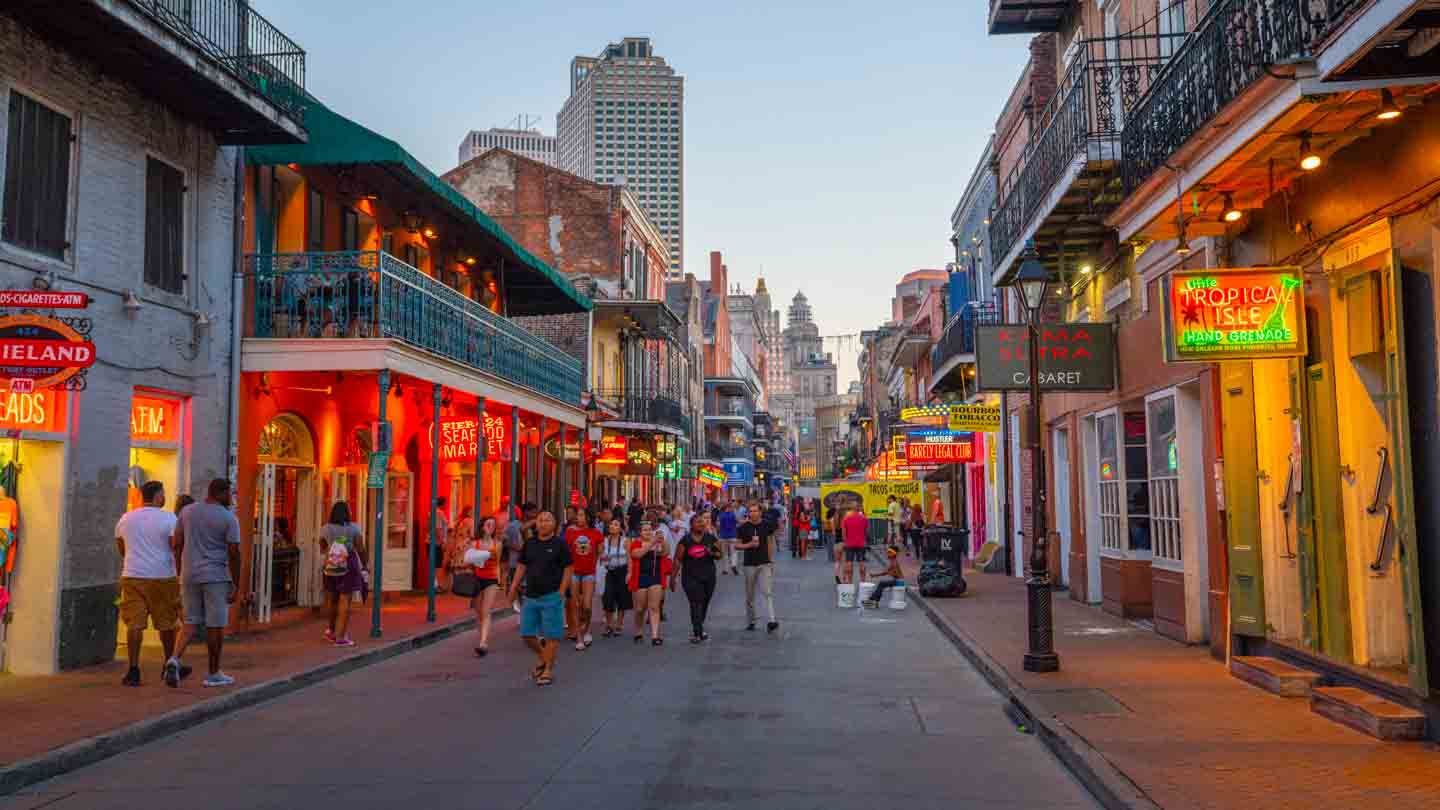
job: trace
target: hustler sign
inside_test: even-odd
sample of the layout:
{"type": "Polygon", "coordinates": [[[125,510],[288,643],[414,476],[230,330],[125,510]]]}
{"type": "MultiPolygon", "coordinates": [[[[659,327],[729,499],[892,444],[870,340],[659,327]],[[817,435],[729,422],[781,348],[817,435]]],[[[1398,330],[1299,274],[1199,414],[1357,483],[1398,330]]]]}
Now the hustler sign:
{"type": "MultiPolygon", "coordinates": [[[[1114,330],[1110,323],[1071,323],[1041,326],[1039,344],[1040,388],[1045,391],[1109,391],[1115,387],[1116,371],[1114,330]]],[[[1030,384],[1028,330],[1025,325],[976,326],[977,389],[981,391],[1027,390],[1030,384]]]]}

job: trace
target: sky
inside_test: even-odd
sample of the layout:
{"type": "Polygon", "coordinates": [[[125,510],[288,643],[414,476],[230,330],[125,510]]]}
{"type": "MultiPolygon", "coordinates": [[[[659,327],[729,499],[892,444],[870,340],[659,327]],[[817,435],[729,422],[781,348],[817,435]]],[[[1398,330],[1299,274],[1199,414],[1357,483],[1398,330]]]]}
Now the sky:
{"type": "MultiPolygon", "coordinates": [[[[560,2],[492,3],[456,0],[303,0],[252,0],[252,6],[307,51],[306,88],[339,112],[399,142],[437,174],[455,167],[459,142],[469,130],[508,125],[520,114],[539,116],[539,129],[554,135],[556,114],[568,95],[568,66],[574,55],[597,55],[607,43],[629,36],[649,36],[658,55],[685,77],[684,268],[704,280],[710,251],[721,250],[732,281],[752,290],[762,270],[776,306],[783,312],[797,289],[806,292],[824,336],[857,335],[888,320],[895,282],[912,269],[943,266],[952,257],[948,222],[1027,56],[1025,36],[987,37],[984,1],[830,3],[560,2]]],[[[856,377],[854,342],[835,342],[841,389],[856,377]]]]}

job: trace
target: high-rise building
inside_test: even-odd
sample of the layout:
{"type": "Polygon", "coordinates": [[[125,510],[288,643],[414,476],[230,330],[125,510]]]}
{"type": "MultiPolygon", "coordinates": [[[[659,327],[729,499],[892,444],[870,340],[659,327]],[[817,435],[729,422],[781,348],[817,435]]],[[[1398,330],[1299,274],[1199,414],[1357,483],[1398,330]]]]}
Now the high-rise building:
{"type": "Polygon", "coordinates": [[[559,167],[596,182],[626,185],[667,240],[671,261],[671,279],[683,278],[683,77],[654,54],[649,38],[629,36],[618,43],[610,43],[597,57],[577,56],[572,61],[570,71],[570,95],[557,117],[559,167]]]}
{"type": "Polygon", "coordinates": [[[517,129],[492,128],[483,131],[473,130],[463,138],[458,150],[458,166],[486,153],[492,149],[503,148],[527,158],[552,166],[558,166],[558,142],[555,136],[546,135],[534,129],[517,129]]]}

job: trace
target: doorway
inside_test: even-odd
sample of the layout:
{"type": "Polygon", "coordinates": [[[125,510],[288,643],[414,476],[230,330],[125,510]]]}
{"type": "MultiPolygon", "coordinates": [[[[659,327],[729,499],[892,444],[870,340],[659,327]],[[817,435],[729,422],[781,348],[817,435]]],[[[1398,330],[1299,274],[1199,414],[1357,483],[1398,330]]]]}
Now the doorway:
{"type": "Polygon", "coordinates": [[[275,607],[318,605],[320,581],[318,577],[320,506],[315,466],[314,442],[308,426],[296,414],[282,413],[273,418],[262,430],[257,449],[258,472],[252,522],[251,591],[255,597],[251,607],[252,618],[259,623],[271,622],[275,607]]]}
{"type": "Polygon", "coordinates": [[[1071,520],[1072,515],[1071,494],[1069,430],[1065,428],[1058,428],[1052,431],[1052,446],[1054,450],[1053,479],[1055,528],[1059,541],[1059,563],[1057,567],[1055,582],[1063,588],[1070,587],[1069,567],[1072,541],[1071,520]]]}

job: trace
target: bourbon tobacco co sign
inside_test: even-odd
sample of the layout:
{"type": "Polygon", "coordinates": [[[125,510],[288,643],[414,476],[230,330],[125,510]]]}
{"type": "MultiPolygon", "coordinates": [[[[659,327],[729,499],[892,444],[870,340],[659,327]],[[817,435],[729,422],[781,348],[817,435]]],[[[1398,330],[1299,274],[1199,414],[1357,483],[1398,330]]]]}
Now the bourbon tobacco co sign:
{"type": "MultiPolygon", "coordinates": [[[[1113,325],[1106,323],[1068,323],[1041,325],[1039,337],[1040,388],[1044,391],[1111,391],[1116,384],[1116,351],[1113,325]]],[[[983,391],[1027,390],[1029,386],[1029,363],[1028,328],[1022,325],[976,326],[977,389],[983,391]]]]}

